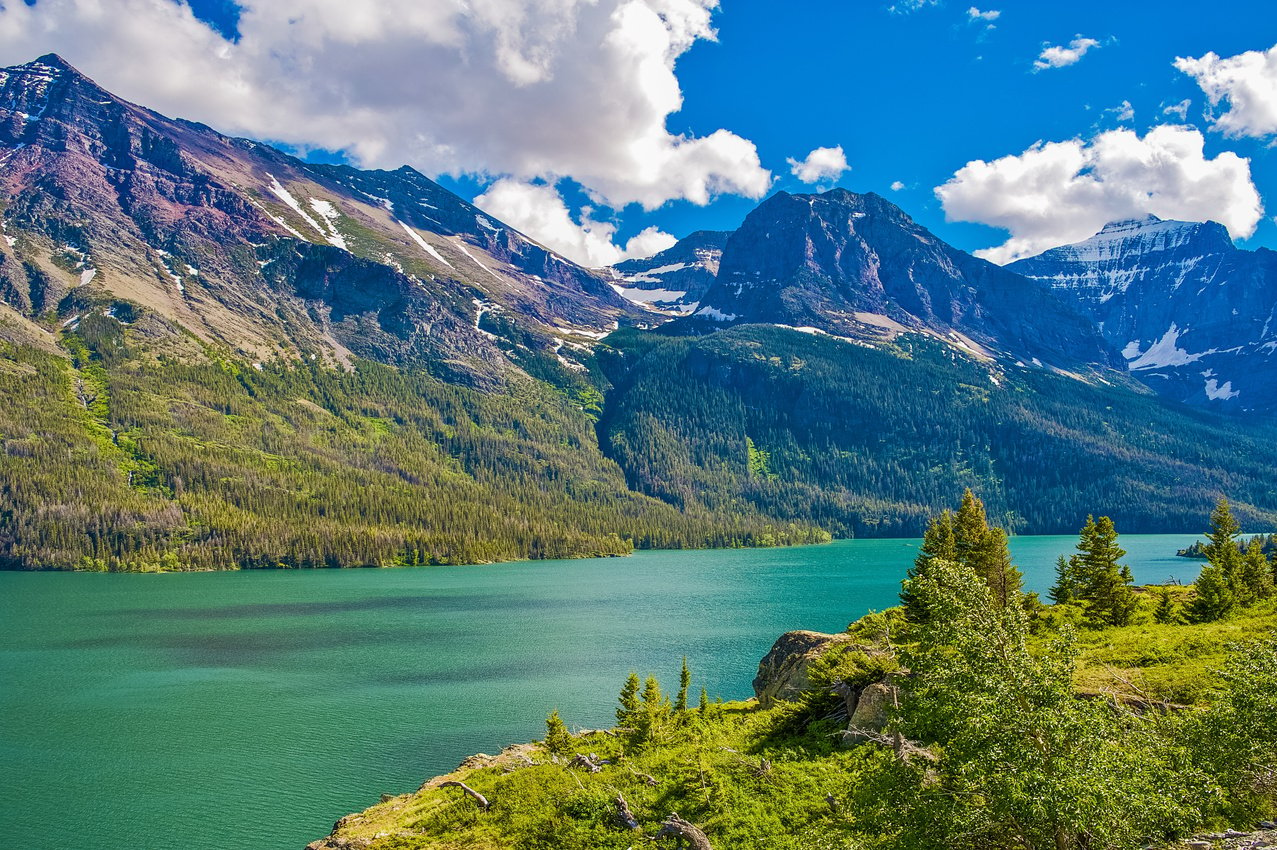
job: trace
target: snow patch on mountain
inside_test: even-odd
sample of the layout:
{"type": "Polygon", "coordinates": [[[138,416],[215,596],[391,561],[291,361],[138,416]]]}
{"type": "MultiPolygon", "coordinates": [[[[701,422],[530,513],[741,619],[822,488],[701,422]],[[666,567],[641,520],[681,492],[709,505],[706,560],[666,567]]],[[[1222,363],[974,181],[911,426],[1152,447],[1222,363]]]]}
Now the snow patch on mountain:
{"type": "Polygon", "coordinates": [[[327,238],[327,233],[318,223],[307,214],[300,203],[273,175],[268,173],[271,183],[269,190],[284,203],[289,207],[322,237],[327,238]]]}
{"type": "Polygon", "coordinates": [[[407,224],[396,219],[396,221],[421,249],[432,257],[450,268],[454,268],[450,262],[446,259],[432,246],[427,242],[412,228],[407,224]]]}
{"type": "Polygon", "coordinates": [[[340,214],[334,204],[330,201],[311,198],[309,202],[312,209],[321,217],[321,221],[326,225],[325,237],[329,243],[343,250],[348,250],[347,244],[344,237],[339,232],[336,225],[340,218],[340,214]]]}
{"type": "Polygon", "coordinates": [[[712,306],[701,306],[693,315],[718,322],[730,322],[735,320],[739,317],[735,314],[724,312],[712,306]]]}
{"type": "Polygon", "coordinates": [[[1239,396],[1240,392],[1232,389],[1232,381],[1227,381],[1220,386],[1216,378],[1207,378],[1204,389],[1207,397],[1211,400],[1228,400],[1239,396]]]}
{"type": "Polygon", "coordinates": [[[1197,354],[1193,354],[1179,347],[1177,343],[1183,332],[1173,323],[1162,337],[1153,343],[1147,351],[1141,351],[1141,347],[1137,341],[1130,342],[1122,354],[1129,359],[1135,355],[1128,364],[1128,370],[1135,371],[1185,365],[1196,362],[1204,356],[1215,353],[1215,349],[1197,354]]]}

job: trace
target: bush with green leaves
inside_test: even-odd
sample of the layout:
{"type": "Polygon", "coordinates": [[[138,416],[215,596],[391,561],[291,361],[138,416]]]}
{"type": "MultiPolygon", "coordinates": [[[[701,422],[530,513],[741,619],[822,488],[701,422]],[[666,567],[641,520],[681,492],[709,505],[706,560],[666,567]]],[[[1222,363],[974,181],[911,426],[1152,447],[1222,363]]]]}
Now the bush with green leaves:
{"type": "Polygon", "coordinates": [[[1194,802],[1209,781],[1192,767],[1186,750],[1161,731],[1157,718],[1141,718],[1109,701],[1080,698],[1072,686],[1075,656],[1069,631],[1042,652],[1030,651],[1028,618],[1019,606],[995,606],[987,584],[968,566],[937,560],[925,574],[911,579],[909,590],[924,614],[913,644],[901,650],[902,662],[909,671],[892,730],[925,750],[880,747],[854,790],[858,817],[877,846],[912,850],[998,847],[1069,848],[1131,847],[1147,839],[1190,828],[1198,818],[1194,802]]]}

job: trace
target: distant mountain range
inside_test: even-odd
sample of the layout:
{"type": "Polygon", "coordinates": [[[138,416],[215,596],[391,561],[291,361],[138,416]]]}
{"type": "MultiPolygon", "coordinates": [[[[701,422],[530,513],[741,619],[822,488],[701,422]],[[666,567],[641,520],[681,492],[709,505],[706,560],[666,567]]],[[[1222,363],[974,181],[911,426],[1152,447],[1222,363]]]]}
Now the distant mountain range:
{"type": "Polygon", "coordinates": [[[1276,525],[1273,253],[1237,251],[1219,226],[1150,221],[1113,224],[1097,237],[1002,269],[948,245],[877,194],[774,195],[732,233],[697,232],[657,256],[595,271],[578,266],[412,170],[376,171],[307,163],[265,145],[157,114],[107,93],[56,55],[0,71],[0,464],[0,566],[111,568],[408,564],[622,553],[634,547],[772,545],[843,535],[919,534],[925,520],[971,485],[1014,531],[1074,531],[1090,512],[1110,514],[1131,532],[1192,529],[1222,492],[1251,525],[1276,525]]]}
{"type": "Polygon", "coordinates": [[[1165,396],[1191,405],[1209,405],[1231,410],[1271,412],[1277,408],[1277,253],[1266,249],[1253,252],[1236,249],[1222,224],[1166,221],[1152,217],[1112,223],[1090,239],[1014,263],[1007,268],[1048,285],[1088,314],[1107,340],[1120,351],[1130,372],[1165,396]]]}
{"type": "Polygon", "coordinates": [[[489,327],[505,313],[516,313],[526,336],[518,344],[571,357],[573,336],[586,343],[638,311],[600,276],[567,261],[407,167],[390,172],[305,163],[265,145],[224,136],[202,125],[172,120],[110,95],[57,56],[0,71],[0,187],[5,199],[5,244],[0,244],[0,297],[18,313],[37,317],[57,308],[75,289],[109,290],[206,339],[258,358],[303,356],[344,363],[354,354],[394,362],[443,362],[463,372],[486,372],[504,351],[489,327]]]}

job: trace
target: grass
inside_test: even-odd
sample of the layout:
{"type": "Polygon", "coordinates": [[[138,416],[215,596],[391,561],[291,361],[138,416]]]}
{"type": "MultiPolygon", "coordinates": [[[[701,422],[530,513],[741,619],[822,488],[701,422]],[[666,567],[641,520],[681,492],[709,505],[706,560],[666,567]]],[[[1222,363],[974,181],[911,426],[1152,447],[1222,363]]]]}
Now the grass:
{"type": "Polygon", "coordinates": [[[655,742],[636,747],[614,733],[590,732],[574,737],[569,751],[554,756],[539,744],[512,747],[483,766],[468,767],[430,781],[417,793],[394,798],[347,819],[340,832],[341,838],[370,840],[374,850],[418,850],[524,848],[567,850],[624,850],[644,839],[620,826],[614,800],[621,793],[646,834],[653,834],[670,812],[677,812],[713,834],[716,846],[787,850],[846,845],[851,824],[825,798],[845,796],[859,753],[837,747],[828,724],[817,724],[796,735],[776,735],[788,706],[762,711],[752,702],[711,705],[708,710],[669,715],[655,742]],[[439,783],[451,779],[461,780],[491,800],[491,810],[483,812],[457,788],[440,788],[439,783]],[[591,753],[611,762],[595,773],[568,763],[577,754],[591,753]]]}
{"type": "MultiPolygon", "coordinates": [[[[578,733],[561,753],[551,753],[541,742],[515,746],[494,757],[474,757],[453,773],[430,780],[416,793],[396,797],[343,820],[336,836],[370,850],[552,850],[620,850],[646,845],[672,811],[702,827],[717,848],[756,848],[760,850],[816,850],[865,846],[849,802],[877,747],[843,748],[840,731],[845,721],[826,718],[829,702],[813,695],[765,710],[752,700],[711,706],[681,714],[662,707],[651,740],[637,743],[623,730],[578,733]],[[447,780],[463,781],[492,803],[485,813],[457,787],[439,787],[447,780]],[[617,815],[617,794],[623,796],[640,825],[639,832],[624,828],[617,815]],[[578,753],[608,761],[597,773],[570,762],[578,753]]],[[[1144,588],[1137,625],[1076,631],[1078,691],[1200,706],[1208,702],[1232,646],[1272,635],[1277,628],[1277,599],[1271,599],[1216,623],[1190,625],[1152,623],[1155,595],[1144,588]]],[[[860,673],[872,679],[894,666],[891,658],[870,659],[847,653],[844,645],[813,664],[813,682],[860,673]]],[[[848,631],[871,640],[898,608],[853,623],[848,631]]],[[[1069,609],[1047,609],[1047,618],[1069,619],[1069,609]]],[[[1190,589],[1173,589],[1182,604],[1190,589]]]]}
{"type": "MultiPolygon", "coordinates": [[[[1079,665],[1077,680],[1079,691],[1121,694],[1180,704],[1197,704],[1207,699],[1231,646],[1268,636],[1277,631],[1277,599],[1269,599],[1218,622],[1198,624],[1157,624],[1150,621],[1126,627],[1078,631],[1079,665]]],[[[1186,595],[1189,588],[1182,588],[1179,595],[1186,595]]]]}

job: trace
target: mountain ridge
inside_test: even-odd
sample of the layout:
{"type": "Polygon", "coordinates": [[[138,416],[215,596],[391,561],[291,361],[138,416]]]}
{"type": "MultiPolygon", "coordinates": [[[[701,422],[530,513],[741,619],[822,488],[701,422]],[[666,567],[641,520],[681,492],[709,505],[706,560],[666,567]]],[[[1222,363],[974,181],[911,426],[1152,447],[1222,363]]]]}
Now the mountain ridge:
{"type": "Polygon", "coordinates": [[[1179,222],[1150,217],[1111,223],[1091,238],[1011,264],[1011,269],[1048,285],[1087,313],[1111,344],[1122,352],[1126,369],[1167,397],[1196,406],[1211,405],[1238,412],[1270,412],[1277,408],[1277,255],[1266,248],[1252,252],[1236,248],[1223,225],[1216,222],[1179,222]]]}
{"type": "Polygon", "coordinates": [[[821,194],[793,195],[781,191],[759,205],[727,241],[718,277],[692,316],[719,323],[760,322],[810,328],[836,336],[868,341],[890,340],[903,331],[925,332],[982,357],[1027,363],[1044,362],[1058,368],[1106,367],[1118,361],[1082,315],[1039,284],[971,256],[943,242],[882,196],[835,189],[821,194]]]}

